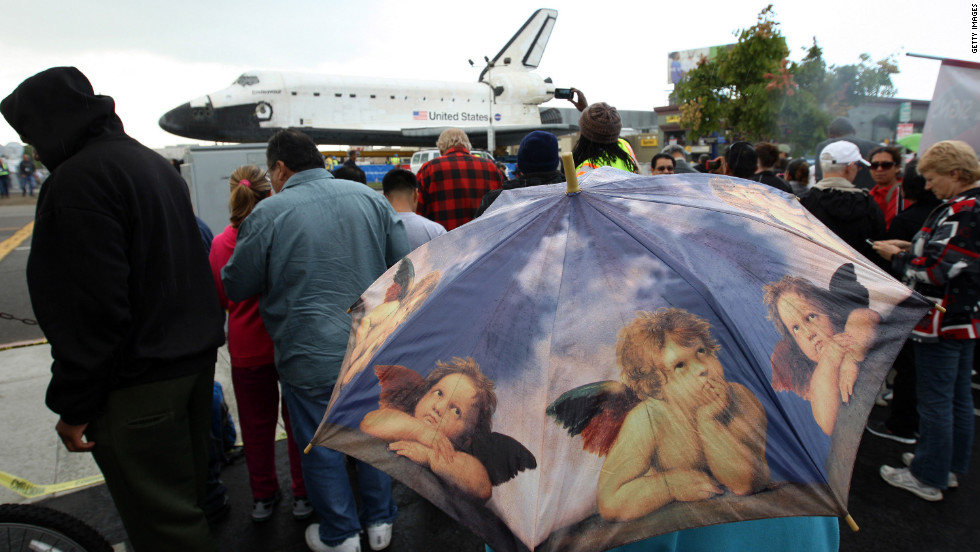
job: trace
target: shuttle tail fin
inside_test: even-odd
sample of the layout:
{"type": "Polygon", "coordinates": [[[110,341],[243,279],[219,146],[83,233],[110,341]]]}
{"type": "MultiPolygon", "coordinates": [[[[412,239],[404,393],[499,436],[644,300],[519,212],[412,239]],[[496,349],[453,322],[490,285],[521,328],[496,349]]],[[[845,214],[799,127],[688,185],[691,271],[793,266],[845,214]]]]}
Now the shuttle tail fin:
{"type": "MultiPolygon", "coordinates": [[[[491,63],[496,68],[521,66],[526,70],[537,69],[555,24],[558,14],[557,10],[551,9],[538,9],[531,16],[493,59],[491,63]]],[[[489,66],[481,72],[480,81],[483,81],[489,70],[489,66]]]]}

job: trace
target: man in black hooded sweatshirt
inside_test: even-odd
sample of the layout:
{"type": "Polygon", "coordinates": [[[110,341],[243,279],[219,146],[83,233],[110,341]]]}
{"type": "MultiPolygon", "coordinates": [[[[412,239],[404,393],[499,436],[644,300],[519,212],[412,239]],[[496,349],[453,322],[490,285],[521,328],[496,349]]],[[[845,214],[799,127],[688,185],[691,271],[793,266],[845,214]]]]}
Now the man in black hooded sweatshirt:
{"type": "Polygon", "coordinates": [[[889,262],[876,253],[868,240],[876,241],[885,238],[886,226],[883,211],[866,190],[853,185],[860,166],[867,166],[868,162],[863,158],[857,145],[845,139],[825,146],[818,159],[824,176],[800,198],[801,204],[819,220],[853,248],[886,271],[890,270],[889,262]]]}
{"type": "Polygon", "coordinates": [[[51,346],[54,361],[45,403],[61,417],[55,429],[70,452],[92,451],[136,551],[212,550],[216,548],[203,512],[212,387],[216,350],[223,342],[222,313],[184,182],[165,159],[125,134],[111,97],[96,95],[86,77],[74,67],[57,67],[28,78],[0,103],[0,112],[51,171],[38,199],[27,277],[34,312],[51,346]]]}

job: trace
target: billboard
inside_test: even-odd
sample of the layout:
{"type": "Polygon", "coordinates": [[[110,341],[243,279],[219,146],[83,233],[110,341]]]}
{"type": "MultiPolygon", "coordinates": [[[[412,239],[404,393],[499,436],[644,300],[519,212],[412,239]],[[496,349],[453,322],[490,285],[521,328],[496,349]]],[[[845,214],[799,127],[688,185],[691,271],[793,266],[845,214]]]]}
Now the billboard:
{"type": "Polygon", "coordinates": [[[671,52],[668,56],[668,84],[673,84],[675,85],[685,78],[687,72],[695,68],[702,57],[712,61],[722,53],[726,53],[733,48],[735,44],[722,45],[685,50],[675,51],[671,52]]]}
{"type": "Polygon", "coordinates": [[[944,140],[960,140],[966,142],[976,151],[980,151],[980,64],[956,60],[947,59],[942,62],[933,98],[926,119],[919,151],[923,152],[936,142],[944,140]]]}

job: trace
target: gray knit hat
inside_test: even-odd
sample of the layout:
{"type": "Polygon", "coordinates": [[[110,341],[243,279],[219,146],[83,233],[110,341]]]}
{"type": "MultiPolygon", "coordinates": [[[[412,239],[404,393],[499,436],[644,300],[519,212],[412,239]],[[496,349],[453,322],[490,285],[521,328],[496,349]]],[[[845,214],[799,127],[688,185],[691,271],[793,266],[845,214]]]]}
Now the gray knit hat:
{"type": "Polygon", "coordinates": [[[603,102],[590,104],[582,113],[579,120],[580,135],[592,141],[601,144],[611,144],[617,142],[622,128],[622,120],[616,108],[603,102]]]}

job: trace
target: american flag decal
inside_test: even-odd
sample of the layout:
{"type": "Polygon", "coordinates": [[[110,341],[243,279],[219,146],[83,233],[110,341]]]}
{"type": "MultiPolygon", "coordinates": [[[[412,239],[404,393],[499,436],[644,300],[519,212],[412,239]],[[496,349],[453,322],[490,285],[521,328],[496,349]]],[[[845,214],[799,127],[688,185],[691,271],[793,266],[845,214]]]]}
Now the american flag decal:
{"type": "Polygon", "coordinates": [[[427,111],[413,111],[413,120],[428,120],[428,115],[427,111]]]}

